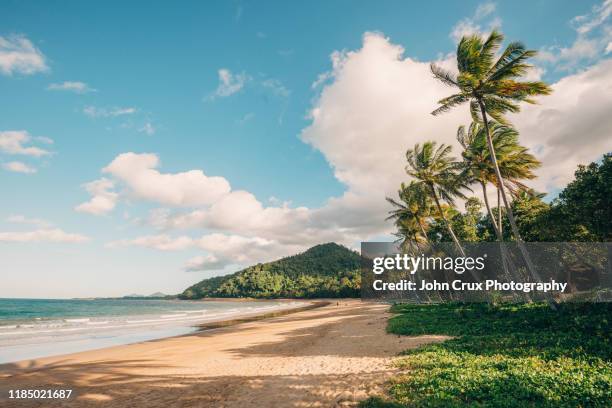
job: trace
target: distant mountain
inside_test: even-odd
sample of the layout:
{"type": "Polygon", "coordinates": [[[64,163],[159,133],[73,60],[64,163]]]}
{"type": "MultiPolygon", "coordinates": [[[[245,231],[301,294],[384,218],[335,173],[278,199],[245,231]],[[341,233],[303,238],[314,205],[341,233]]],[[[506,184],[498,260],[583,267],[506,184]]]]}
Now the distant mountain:
{"type": "Polygon", "coordinates": [[[335,243],[328,243],[315,246],[302,253],[284,258],[271,262],[255,265],[229,275],[205,279],[187,289],[178,296],[183,299],[196,299],[208,297],[299,298],[336,297],[358,297],[360,293],[360,257],[358,253],[335,243]]]}
{"type": "Polygon", "coordinates": [[[161,292],[156,292],[150,295],[134,294],[130,294],[122,297],[125,299],[141,299],[156,298],[154,299],[163,298],[167,298],[176,297],[176,295],[167,295],[161,292]]]}

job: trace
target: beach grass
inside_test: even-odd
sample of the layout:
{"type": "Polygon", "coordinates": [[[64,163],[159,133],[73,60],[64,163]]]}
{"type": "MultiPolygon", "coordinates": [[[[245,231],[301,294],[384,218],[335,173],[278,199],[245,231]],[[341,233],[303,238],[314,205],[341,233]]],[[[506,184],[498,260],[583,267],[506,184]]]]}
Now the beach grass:
{"type": "Polygon", "coordinates": [[[554,310],[543,304],[509,304],[496,306],[488,304],[394,305],[391,310],[397,314],[389,320],[387,330],[393,334],[416,336],[424,334],[452,335],[451,340],[407,351],[395,362],[401,373],[390,381],[387,398],[372,398],[362,403],[362,407],[484,407],[612,407],[612,303],[565,303],[554,310]]]}

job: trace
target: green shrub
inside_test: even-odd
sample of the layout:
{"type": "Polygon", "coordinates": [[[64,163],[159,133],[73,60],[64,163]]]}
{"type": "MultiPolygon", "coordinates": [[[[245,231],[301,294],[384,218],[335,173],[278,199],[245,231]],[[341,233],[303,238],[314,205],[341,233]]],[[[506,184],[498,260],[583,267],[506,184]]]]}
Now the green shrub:
{"type": "Polygon", "coordinates": [[[487,304],[396,305],[391,308],[397,315],[390,319],[387,330],[391,333],[409,335],[434,334],[455,336],[452,340],[407,351],[396,363],[403,373],[392,380],[389,391],[393,403],[411,407],[608,407],[612,406],[612,352],[610,319],[612,305],[605,303],[595,304],[584,303],[580,304],[563,304],[555,311],[541,304],[491,306],[487,304]]]}

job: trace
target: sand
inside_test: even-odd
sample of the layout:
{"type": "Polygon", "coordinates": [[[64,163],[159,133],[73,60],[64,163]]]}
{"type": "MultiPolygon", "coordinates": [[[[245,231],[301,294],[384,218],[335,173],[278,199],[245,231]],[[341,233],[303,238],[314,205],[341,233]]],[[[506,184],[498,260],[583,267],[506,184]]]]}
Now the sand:
{"type": "Polygon", "coordinates": [[[390,360],[401,351],[430,342],[444,340],[442,336],[399,337],[385,333],[388,305],[343,300],[338,307],[335,302],[321,308],[196,333],[189,335],[29,361],[0,365],[0,406],[8,407],[327,407],[355,405],[358,401],[381,392],[384,382],[395,372],[390,360]],[[72,397],[68,400],[8,400],[8,389],[43,389],[73,389],[72,397]]]}

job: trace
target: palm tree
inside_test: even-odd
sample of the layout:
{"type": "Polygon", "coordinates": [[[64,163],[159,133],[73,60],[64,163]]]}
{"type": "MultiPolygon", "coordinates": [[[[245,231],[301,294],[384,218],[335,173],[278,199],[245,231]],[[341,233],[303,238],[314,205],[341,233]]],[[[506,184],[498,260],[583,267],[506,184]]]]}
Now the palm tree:
{"type": "MultiPolygon", "coordinates": [[[[527,188],[521,180],[535,178],[533,171],[542,164],[522,146],[518,142],[518,132],[511,127],[490,121],[489,127],[497,161],[504,185],[514,197],[527,188]]],[[[498,223],[495,219],[488,200],[487,186],[489,182],[497,186],[497,179],[488,148],[485,130],[481,123],[473,121],[466,133],[464,125],[459,127],[457,133],[457,140],[464,149],[462,153],[463,161],[463,175],[469,180],[478,184],[482,187],[484,200],[488,215],[491,219],[495,233],[499,241],[503,240],[501,225],[501,212],[498,216],[498,223]]]]}
{"type": "Polygon", "coordinates": [[[395,209],[390,211],[387,220],[391,219],[395,219],[395,224],[403,231],[398,231],[398,236],[411,238],[417,244],[428,242],[428,237],[426,229],[428,228],[427,218],[430,216],[431,203],[427,192],[423,190],[422,186],[413,181],[407,186],[402,183],[398,194],[400,201],[397,201],[389,197],[385,198],[395,209]]]}
{"type": "Polygon", "coordinates": [[[495,170],[498,186],[513,234],[529,270],[536,279],[540,280],[521,238],[512,210],[509,205],[491,137],[488,116],[501,123],[507,123],[504,115],[509,112],[515,113],[520,110],[519,102],[535,103],[534,96],[551,94],[551,88],[542,81],[520,81],[531,67],[526,61],[536,55],[536,51],[526,49],[521,42],[510,43],[496,60],[496,54],[503,40],[503,35],[494,29],[485,41],[478,35],[463,37],[457,47],[458,77],[432,63],[431,70],[434,76],[445,84],[458,88],[460,92],[439,101],[440,106],[431,113],[435,115],[448,111],[454,107],[469,102],[471,115],[474,121],[481,121],[484,125],[490,156],[495,170]]]}
{"type": "Polygon", "coordinates": [[[406,153],[407,162],[406,171],[408,174],[416,179],[415,184],[421,188],[427,190],[433,199],[440,216],[444,222],[453,241],[463,256],[466,256],[442,208],[440,201],[442,199],[453,206],[455,197],[466,198],[461,192],[461,188],[467,188],[466,184],[458,175],[458,164],[450,155],[452,147],[442,143],[438,148],[436,142],[428,141],[422,145],[416,144],[413,149],[409,149],[406,153]]]}
{"type": "Polygon", "coordinates": [[[432,63],[431,68],[433,75],[444,83],[458,88],[460,92],[439,101],[440,106],[431,113],[435,115],[445,112],[456,106],[469,102],[473,121],[481,121],[484,125],[491,160],[494,167],[498,185],[513,233],[517,241],[522,241],[505,192],[503,180],[496,157],[489,127],[488,115],[500,123],[507,123],[504,116],[508,112],[514,113],[520,111],[519,102],[535,103],[534,96],[550,94],[551,88],[542,81],[519,81],[531,67],[526,61],[536,55],[536,51],[526,49],[521,42],[510,43],[495,62],[495,55],[503,40],[503,35],[494,29],[485,41],[478,35],[462,37],[457,49],[457,59],[459,75],[456,76],[432,63]]]}

